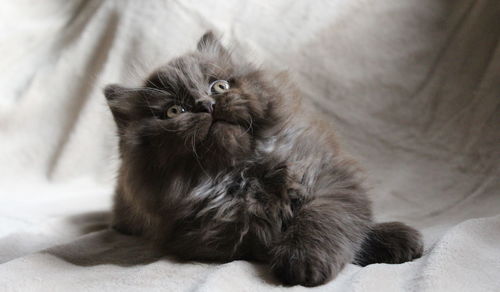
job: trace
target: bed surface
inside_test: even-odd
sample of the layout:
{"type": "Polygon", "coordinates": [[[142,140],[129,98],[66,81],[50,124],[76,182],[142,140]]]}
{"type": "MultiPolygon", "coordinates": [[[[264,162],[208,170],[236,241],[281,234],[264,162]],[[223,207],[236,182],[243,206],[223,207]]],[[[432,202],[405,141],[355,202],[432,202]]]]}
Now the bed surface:
{"type": "Polygon", "coordinates": [[[140,239],[121,235],[106,229],[118,160],[114,124],[101,90],[107,83],[138,84],[146,72],[193,48],[198,38],[209,28],[221,32],[225,43],[232,43],[236,51],[267,67],[288,70],[310,100],[329,117],[341,136],[344,149],[361,162],[379,221],[400,220],[421,230],[425,238],[425,255],[418,260],[400,265],[376,264],[363,268],[349,264],[334,281],[314,289],[318,291],[500,291],[500,22],[500,5],[499,1],[392,0],[276,1],[107,1],[19,0],[0,3],[0,291],[129,291],[145,289],[163,291],[303,291],[304,287],[283,288],[271,276],[266,266],[240,261],[223,264],[179,263],[157,254],[140,239]]]}

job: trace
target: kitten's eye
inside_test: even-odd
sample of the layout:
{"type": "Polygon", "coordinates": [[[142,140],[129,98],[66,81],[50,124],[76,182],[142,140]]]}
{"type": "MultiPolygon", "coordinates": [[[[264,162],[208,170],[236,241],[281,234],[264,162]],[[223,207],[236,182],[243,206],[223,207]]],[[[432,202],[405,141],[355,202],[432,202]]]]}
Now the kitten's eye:
{"type": "Polygon", "coordinates": [[[213,82],[212,82],[209,87],[210,89],[210,94],[221,94],[229,90],[230,86],[228,82],[225,80],[217,80],[213,82]]]}
{"type": "Polygon", "coordinates": [[[176,117],[181,114],[185,112],[186,110],[181,106],[177,105],[173,105],[168,109],[166,114],[168,118],[172,118],[176,117]]]}

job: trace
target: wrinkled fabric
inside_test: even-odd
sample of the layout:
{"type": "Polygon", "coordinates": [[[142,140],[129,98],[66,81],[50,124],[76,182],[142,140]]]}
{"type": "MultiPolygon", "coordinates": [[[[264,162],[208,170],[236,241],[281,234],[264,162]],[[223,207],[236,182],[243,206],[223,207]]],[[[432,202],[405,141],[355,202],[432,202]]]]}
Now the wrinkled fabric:
{"type": "Polygon", "coordinates": [[[237,57],[244,56],[262,67],[289,71],[300,90],[329,118],[339,134],[345,151],[358,160],[365,170],[366,184],[373,198],[376,216],[379,221],[400,220],[421,230],[425,240],[425,256],[412,262],[397,265],[375,264],[363,268],[349,264],[332,282],[312,289],[319,291],[500,291],[500,6],[499,1],[443,0],[223,1],[106,1],[21,0],[1,2],[0,7],[0,291],[129,291],[145,289],[163,291],[250,291],[307,290],[303,287],[284,288],[271,276],[268,266],[241,261],[222,264],[182,263],[156,253],[142,239],[121,235],[106,229],[118,160],[115,126],[102,94],[102,88],[110,82],[137,86],[147,73],[172,58],[193,49],[198,38],[209,28],[222,33],[224,43],[231,44],[237,57]]]}

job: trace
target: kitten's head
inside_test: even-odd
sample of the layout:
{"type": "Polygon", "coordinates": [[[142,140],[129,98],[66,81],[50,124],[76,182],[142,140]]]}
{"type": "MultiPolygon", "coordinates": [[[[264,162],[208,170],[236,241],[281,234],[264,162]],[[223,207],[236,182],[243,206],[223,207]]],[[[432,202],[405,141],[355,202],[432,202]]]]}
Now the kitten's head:
{"type": "Polygon", "coordinates": [[[170,163],[174,160],[193,158],[204,163],[221,166],[234,163],[251,151],[262,132],[279,122],[284,117],[279,112],[281,97],[275,80],[271,80],[253,66],[240,60],[236,60],[213,33],[208,32],[199,40],[196,51],[174,59],[149,76],[141,88],[127,88],[116,85],[108,85],[105,89],[105,95],[118,127],[122,157],[133,156],[149,159],[158,163],[170,163]]]}

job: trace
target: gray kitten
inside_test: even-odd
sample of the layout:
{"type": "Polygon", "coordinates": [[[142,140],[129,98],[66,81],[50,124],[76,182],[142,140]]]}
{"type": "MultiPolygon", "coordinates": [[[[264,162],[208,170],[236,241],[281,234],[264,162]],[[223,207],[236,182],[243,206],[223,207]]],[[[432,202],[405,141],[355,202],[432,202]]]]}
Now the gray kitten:
{"type": "Polygon", "coordinates": [[[199,41],[197,50],[173,60],[151,75],[140,88],[126,88],[116,85],[106,86],[105,94],[118,128],[122,163],[119,173],[115,199],[113,227],[122,232],[146,237],[180,259],[189,260],[227,261],[243,259],[269,263],[276,277],[286,285],[316,286],[324,283],[338,274],[347,263],[366,265],[372,263],[401,263],[419,257],[423,250],[420,232],[399,222],[377,224],[373,222],[370,201],[360,183],[354,163],[344,157],[339,150],[334,133],[302,100],[284,74],[271,74],[233,57],[213,33],[208,32],[199,41]]]}

